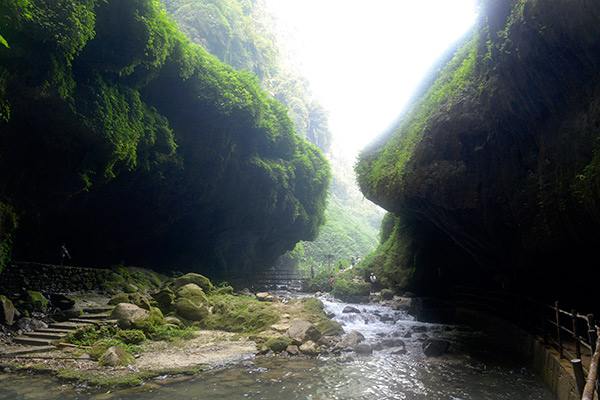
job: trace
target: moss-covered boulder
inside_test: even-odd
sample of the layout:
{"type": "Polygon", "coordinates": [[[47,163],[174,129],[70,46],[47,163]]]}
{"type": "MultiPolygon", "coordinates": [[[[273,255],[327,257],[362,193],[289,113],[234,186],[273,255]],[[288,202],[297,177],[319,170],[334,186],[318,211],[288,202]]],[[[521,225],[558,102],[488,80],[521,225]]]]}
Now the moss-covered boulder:
{"type": "Polygon", "coordinates": [[[155,307],[150,307],[148,314],[145,318],[142,318],[133,322],[132,326],[137,329],[141,330],[147,334],[151,334],[155,332],[159,327],[165,324],[164,316],[162,312],[159,308],[155,307]]]}
{"type": "Polygon", "coordinates": [[[322,336],[338,336],[343,334],[344,330],[341,324],[336,321],[328,319],[323,319],[325,320],[320,321],[316,326],[322,336]]]}
{"type": "Polygon", "coordinates": [[[138,345],[142,343],[146,340],[146,336],[142,330],[134,329],[129,330],[121,330],[116,333],[116,338],[120,340],[126,344],[138,345]]]}
{"type": "Polygon", "coordinates": [[[151,304],[149,299],[145,295],[138,293],[118,293],[111,298],[108,303],[110,305],[116,305],[122,303],[127,303],[134,304],[146,310],[150,310],[151,304]]]}
{"type": "Polygon", "coordinates": [[[164,312],[168,312],[172,310],[176,297],[174,292],[169,288],[163,288],[158,292],[153,294],[152,297],[160,309],[164,312]]]}
{"type": "Polygon", "coordinates": [[[208,308],[205,304],[201,303],[197,303],[187,298],[179,298],[175,304],[175,308],[177,315],[187,320],[192,321],[201,321],[205,319],[209,314],[208,308]]]}
{"type": "Polygon", "coordinates": [[[44,312],[48,309],[49,301],[41,292],[28,290],[25,297],[26,304],[34,311],[44,312]]]}
{"type": "Polygon", "coordinates": [[[206,277],[200,274],[194,273],[189,273],[174,279],[173,286],[177,289],[188,284],[194,284],[200,287],[204,292],[209,293],[214,289],[212,282],[206,277]]]}
{"type": "Polygon", "coordinates": [[[14,321],[15,309],[14,305],[10,299],[3,295],[0,295],[0,324],[12,325],[14,321]]]}
{"type": "Polygon", "coordinates": [[[135,326],[136,323],[140,323],[145,320],[150,316],[150,312],[134,304],[126,303],[119,303],[113,310],[111,314],[111,318],[117,320],[118,326],[122,329],[129,329],[135,326]]]}
{"type": "Polygon", "coordinates": [[[178,289],[176,293],[176,298],[178,299],[183,298],[191,300],[196,303],[201,304],[208,303],[208,299],[203,289],[195,284],[191,283],[183,286],[178,289]]]}
{"type": "Polygon", "coordinates": [[[108,348],[104,354],[100,357],[98,361],[100,365],[105,366],[117,367],[118,366],[126,366],[132,364],[135,360],[133,356],[124,348],[120,346],[113,346],[108,348]]]}
{"type": "Polygon", "coordinates": [[[284,336],[279,336],[277,337],[273,337],[269,339],[265,342],[264,346],[275,353],[279,353],[285,350],[288,346],[292,344],[292,340],[288,337],[284,336]]]}
{"type": "Polygon", "coordinates": [[[233,295],[234,293],[234,288],[231,286],[223,286],[216,288],[213,293],[217,295],[233,295]]]}

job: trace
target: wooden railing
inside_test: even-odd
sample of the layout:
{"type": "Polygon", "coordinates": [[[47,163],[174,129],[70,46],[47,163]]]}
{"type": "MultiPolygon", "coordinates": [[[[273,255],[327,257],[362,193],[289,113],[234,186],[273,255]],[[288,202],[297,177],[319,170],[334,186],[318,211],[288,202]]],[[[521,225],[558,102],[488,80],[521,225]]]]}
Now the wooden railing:
{"type": "Polygon", "coordinates": [[[455,289],[455,299],[463,302],[467,302],[469,306],[484,310],[516,323],[525,329],[537,335],[541,335],[546,345],[552,346],[558,351],[560,358],[570,360],[572,366],[578,392],[583,400],[593,400],[598,387],[600,356],[600,329],[597,325],[593,314],[582,314],[573,309],[569,311],[562,309],[558,301],[551,305],[544,304],[530,298],[500,291],[486,290],[460,287],[455,289]]]}

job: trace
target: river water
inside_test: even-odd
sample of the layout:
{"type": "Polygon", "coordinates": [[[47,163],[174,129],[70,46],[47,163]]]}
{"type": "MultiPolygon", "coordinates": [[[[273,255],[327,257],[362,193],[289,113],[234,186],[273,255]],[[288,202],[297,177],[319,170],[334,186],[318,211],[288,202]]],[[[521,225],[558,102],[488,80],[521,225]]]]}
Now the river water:
{"type": "Polygon", "coordinates": [[[346,304],[323,298],[327,311],[335,313],[335,319],[344,324],[346,331],[357,330],[365,336],[367,343],[373,344],[408,330],[420,331],[409,338],[402,338],[406,345],[407,355],[393,355],[388,348],[376,351],[370,356],[359,356],[353,353],[309,359],[302,358],[260,357],[225,368],[205,373],[187,381],[161,386],[151,384],[138,388],[114,392],[96,392],[89,388],[73,388],[46,377],[17,375],[0,375],[0,400],[76,399],[113,400],[218,400],[248,399],[265,400],[450,400],[552,400],[552,395],[522,362],[504,350],[501,342],[481,333],[460,327],[415,322],[408,314],[378,305],[353,305],[362,312],[349,314],[341,313],[346,304]],[[450,353],[440,358],[426,358],[421,348],[424,336],[448,340],[452,344],[450,353]]]}

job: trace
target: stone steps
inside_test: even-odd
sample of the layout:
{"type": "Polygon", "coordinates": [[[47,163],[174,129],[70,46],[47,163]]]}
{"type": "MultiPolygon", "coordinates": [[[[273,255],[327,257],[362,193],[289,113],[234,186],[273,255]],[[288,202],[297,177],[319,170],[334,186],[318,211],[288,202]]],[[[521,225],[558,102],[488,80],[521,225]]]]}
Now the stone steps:
{"type": "Polygon", "coordinates": [[[99,313],[97,314],[84,314],[78,317],[77,319],[82,320],[104,320],[110,318],[110,314],[106,313],[99,313]]]}
{"type": "Polygon", "coordinates": [[[57,340],[61,339],[67,336],[67,334],[63,333],[54,333],[35,331],[33,332],[25,333],[24,336],[35,338],[57,340]]]}
{"type": "Polygon", "coordinates": [[[91,325],[88,320],[84,323],[72,322],[68,321],[70,322],[62,322],[54,323],[50,324],[49,328],[58,329],[62,329],[70,331],[74,331],[85,326],[87,326],[91,325]]]}
{"type": "Polygon", "coordinates": [[[27,336],[18,336],[13,339],[14,342],[18,344],[26,345],[31,346],[51,346],[53,345],[55,340],[53,339],[49,339],[35,338],[27,336]]]}
{"type": "Polygon", "coordinates": [[[50,333],[63,333],[68,334],[74,332],[71,330],[66,329],[48,328],[43,328],[35,331],[35,332],[50,333]]]}
{"type": "Polygon", "coordinates": [[[37,346],[32,346],[22,347],[20,346],[8,351],[4,352],[0,357],[14,357],[22,355],[37,353],[41,353],[48,352],[55,350],[56,346],[49,345],[43,346],[35,345],[37,346]]]}
{"type": "Polygon", "coordinates": [[[82,309],[84,313],[89,314],[101,314],[111,312],[114,308],[114,306],[103,306],[101,307],[85,307],[82,309]]]}

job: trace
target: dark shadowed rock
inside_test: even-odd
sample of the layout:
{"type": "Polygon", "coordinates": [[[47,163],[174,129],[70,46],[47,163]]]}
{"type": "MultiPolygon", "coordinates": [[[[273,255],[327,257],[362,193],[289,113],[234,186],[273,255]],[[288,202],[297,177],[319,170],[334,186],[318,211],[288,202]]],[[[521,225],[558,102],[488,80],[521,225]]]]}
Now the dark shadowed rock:
{"type": "Polygon", "coordinates": [[[360,313],[362,312],[358,309],[354,307],[350,306],[346,306],[342,311],[342,313],[360,313]]]}
{"type": "Polygon", "coordinates": [[[373,353],[373,349],[370,344],[363,343],[361,343],[354,346],[354,350],[357,354],[364,355],[370,355],[373,353]]]}
{"type": "Polygon", "coordinates": [[[427,357],[438,357],[443,355],[447,353],[451,344],[447,341],[443,340],[428,339],[422,344],[422,348],[424,353],[427,357]]]}

